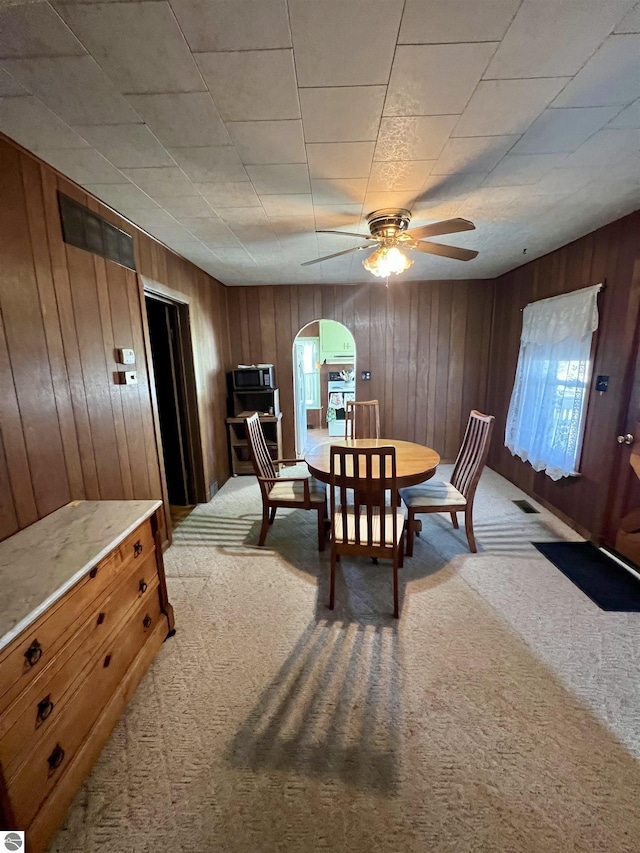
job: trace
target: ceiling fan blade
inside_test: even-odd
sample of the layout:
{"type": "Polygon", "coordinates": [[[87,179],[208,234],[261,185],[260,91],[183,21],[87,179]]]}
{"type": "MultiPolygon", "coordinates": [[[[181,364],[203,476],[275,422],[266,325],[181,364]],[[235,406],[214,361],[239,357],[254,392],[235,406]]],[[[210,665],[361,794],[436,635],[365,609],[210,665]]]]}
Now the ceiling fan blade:
{"type": "Polygon", "coordinates": [[[475,229],[475,225],[470,221],[460,218],[456,218],[438,222],[408,230],[403,233],[417,240],[432,236],[444,234],[461,232],[475,229]]]}
{"type": "Polygon", "coordinates": [[[355,247],[342,251],[306,262],[305,262],[300,265],[305,266],[310,265],[324,261],[353,252],[365,249],[371,249],[373,245],[369,244],[355,247]]]}
{"type": "Polygon", "coordinates": [[[369,235],[358,234],[353,232],[349,232],[334,230],[316,230],[316,233],[331,234],[336,234],[344,236],[348,236],[357,237],[361,239],[366,239],[371,240],[376,238],[369,235]]]}
{"type": "Polygon", "coordinates": [[[437,243],[429,242],[419,242],[414,245],[406,248],[426,253],[463,261],[468,261],[474,258],[478,255],[477,251],[455,246],[449,246],[437,243]]]}

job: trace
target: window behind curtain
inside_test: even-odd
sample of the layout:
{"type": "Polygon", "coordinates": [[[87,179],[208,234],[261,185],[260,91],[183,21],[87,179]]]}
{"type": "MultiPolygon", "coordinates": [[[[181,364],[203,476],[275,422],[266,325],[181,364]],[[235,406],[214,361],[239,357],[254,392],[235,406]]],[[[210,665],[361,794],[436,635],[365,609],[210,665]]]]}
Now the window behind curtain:
{"type": "Polygon", "coordinates": [[[506,424],[505,444],[513,454],[529,462],[536,471],[544,471],[554,480],[576,474],[583,432],[591,369],[590,359],[593,333],[598,327],[597,294],[602,285],[589,288],[527,305],[523,312],[523,327],[516,375],[506,424]]]}

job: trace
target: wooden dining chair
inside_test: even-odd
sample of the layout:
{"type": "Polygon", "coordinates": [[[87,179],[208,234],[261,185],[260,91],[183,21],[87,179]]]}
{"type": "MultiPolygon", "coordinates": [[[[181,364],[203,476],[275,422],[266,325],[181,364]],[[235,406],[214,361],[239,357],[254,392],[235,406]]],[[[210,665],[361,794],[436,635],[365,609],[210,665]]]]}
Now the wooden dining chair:
{"type": "Polygon", "coordinates": [[[346,438],[358,439],[363,438],[374,438],[378,439],[380,436],[380,427],[379,404],[379,400],[362,401],[346,400],[345,417],[346,438]]]}
{"type": "Polygon", "coordinates": [[[336,565],[342,555],[392,559],[393,581],[394,617],[399,618],[398,570],[403,563],[404,514],[395,506],[387,505],[387,495],[396,495],[396,452],[394,447],[358,448],[332,446],[330,450],[330,493],[332,534],[331,539],[330,609],[334,609],[336,565]]]}
{"type": "Polygon", "coordinates": [[[473,506],[476,489],[487,458],[493,425],[494,417],[472,410],[470,414],[463,441],[458,454],[450,482],[431,480],[419,485],[400,489],[400,496],[408,509],[407,526],[407,557],[413,554],[413,537],[416,533],[414,520],[416,514],[450,512],[454,528],[459,529],[457,513],[462,512],[465,516],[465,528],[470,551],[475,554],[477,550],[473,527],[473,506]]]}
{"type": "Polygon", "coordinates": [[[302,463],[303,459],[272,459],[268,449],[258,414],[255,413],[245,419],[246,435],[253,465],[260,487],[262,499],[262,523],[259,540],[260,547],[265,543],[269,525],[273,524],[278,508],[292,508],[317,511],[318,549],[322,552],[325,548],[326,493],[324,485],[311,476],[281,476],[276,470],[276,465],[302,463]]]}

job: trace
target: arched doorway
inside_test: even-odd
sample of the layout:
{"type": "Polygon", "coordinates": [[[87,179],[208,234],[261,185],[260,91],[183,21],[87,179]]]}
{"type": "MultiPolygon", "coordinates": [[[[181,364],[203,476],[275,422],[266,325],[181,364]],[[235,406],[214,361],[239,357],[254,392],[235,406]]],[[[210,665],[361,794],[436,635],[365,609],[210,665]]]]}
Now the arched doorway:
{"type": "Polygon", "coordinates": [[[338,321],[321,319],[305,325],[297,334],[293,343],[293,369],[296,454],[301,457],[310,442],[316,443],[329,440],[334,437],[344,437],[344,405],[346,399],[355,399],[355,366],[356,354],[355,339],[349,329],[338,321]]]}

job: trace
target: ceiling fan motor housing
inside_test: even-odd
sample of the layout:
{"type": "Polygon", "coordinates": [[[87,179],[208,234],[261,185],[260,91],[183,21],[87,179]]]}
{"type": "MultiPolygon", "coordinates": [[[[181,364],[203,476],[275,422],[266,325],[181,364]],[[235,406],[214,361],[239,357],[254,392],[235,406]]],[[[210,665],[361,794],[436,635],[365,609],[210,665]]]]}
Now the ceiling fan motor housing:
{"type": "Polygon", "coordinates": [[[372,235],[379,239],[390,239],[397,238],[399,234],[408,228],[411,218],[411,212],[405,209],[391,208],[386,208],[374,211],[367,216],[367,221],[372,235]]]}

